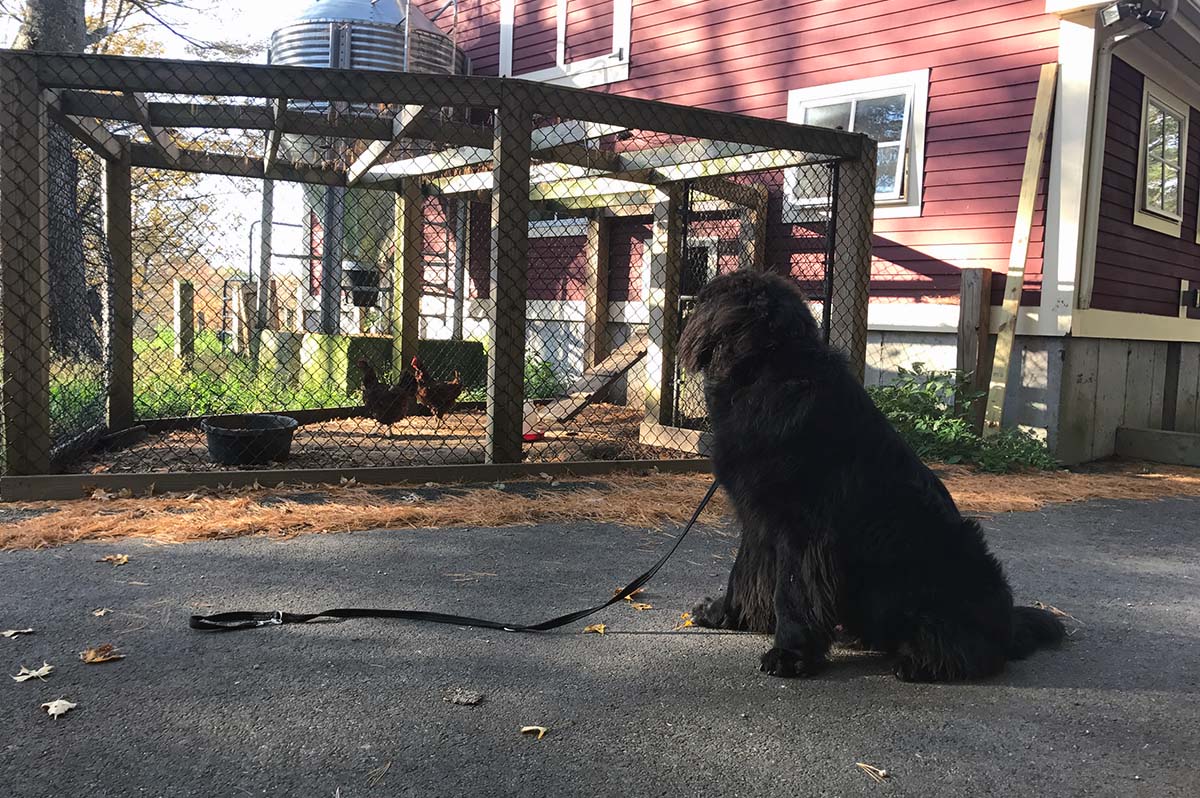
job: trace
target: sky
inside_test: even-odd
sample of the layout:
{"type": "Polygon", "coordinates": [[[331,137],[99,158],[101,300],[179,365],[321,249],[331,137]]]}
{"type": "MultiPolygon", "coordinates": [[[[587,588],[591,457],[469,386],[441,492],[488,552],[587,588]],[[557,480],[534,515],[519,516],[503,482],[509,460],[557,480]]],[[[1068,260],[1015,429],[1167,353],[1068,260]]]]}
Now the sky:
{"type": "MultiPolygon", "coordinates": [[[[193,4],[205,11],[175,11],[164,16],[188,35],[201,40],[233,40],[240,43],[251,42],[267,43],[274,26],[286,15],[289,7],[299,8],[305,4],[305,0],[194,0],[193,4]]],[[[157,35],[171,57],[188,57],[187,44],[163,30],[157,35]]],[[[13,19],[0,19],[0,46],[9,47],[15,35],[17,26],[13,19]]],[[[265,49],[258,60],[265,61],[265,49]]]]}

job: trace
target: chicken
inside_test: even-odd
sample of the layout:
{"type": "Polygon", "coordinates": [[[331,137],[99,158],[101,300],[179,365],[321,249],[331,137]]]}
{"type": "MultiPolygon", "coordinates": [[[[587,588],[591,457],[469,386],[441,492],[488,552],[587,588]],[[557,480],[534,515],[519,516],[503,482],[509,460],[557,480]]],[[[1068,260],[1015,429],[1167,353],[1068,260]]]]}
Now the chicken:
{"type": "Polygon", "coordinates": [[[356,364],[363,376],[363,403],[367,415],[391,430],[391,426],[407,416],[409,403],[416,396],[418,385],[412,374],[407,371],[402,372],[398,384],[391,386],[380,382],[373,366],[365,360],[359,359],[356,364]]]}
{"type": "Polygon", "coordinates": [[[430,380],[419,358],[413,357],[412,364],[416,385],[416,398],[418,403],[428,408],[436,418],[438,428],[446,415],[453,410],[464,388],[458,371],[453,371],[453,378],[447,382],[430,380]]]}

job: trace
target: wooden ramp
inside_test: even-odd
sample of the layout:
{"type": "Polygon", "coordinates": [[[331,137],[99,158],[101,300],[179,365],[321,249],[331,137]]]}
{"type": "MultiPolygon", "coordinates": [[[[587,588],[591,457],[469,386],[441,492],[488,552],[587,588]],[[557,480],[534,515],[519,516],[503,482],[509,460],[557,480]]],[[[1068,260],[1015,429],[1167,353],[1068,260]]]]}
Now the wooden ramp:
{"type": "Polygon", "coordinates": [[[570,421],[595,400],[596,396],[608,388],[647,355],[647,337],[643,334],[635,336],[614,351],[604,360],[585,372],[571,387],[566,397],[541,405],[526,402],[524,412],[524,432],[543,432],[552,427],[570,421]]]}

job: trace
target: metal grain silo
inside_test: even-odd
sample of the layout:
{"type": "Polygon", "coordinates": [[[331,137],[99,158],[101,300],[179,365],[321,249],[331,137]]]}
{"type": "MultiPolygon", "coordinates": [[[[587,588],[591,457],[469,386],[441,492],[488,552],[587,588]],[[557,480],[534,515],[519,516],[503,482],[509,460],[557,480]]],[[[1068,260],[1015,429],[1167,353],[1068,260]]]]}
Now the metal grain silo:
{"type": "MultiPolygon", "coordinates": [[[[468,62],[453,40],[409,0],[309,0],[286,17],[287,21],[271,35],[270,62],[277,65],[444,74],[467,71],[468,62]]],[[[303,222],[308,229],[309,258],[319,261],[320,331],[332,334],[344,329],[343,270],[376,270],[385,257],[392,230],[394,199],[389,192],[304,187],[303,222]]],[[[337,161],[346,159],[346,142],[290,135],[281,140],[280,158],[298,161],[337,161]]],[[[447,0],[441,11],[456,9],[456,0],[447,0]]],[[[307,104],[311,110],[325,110],[325,103],[307,104]]]]}

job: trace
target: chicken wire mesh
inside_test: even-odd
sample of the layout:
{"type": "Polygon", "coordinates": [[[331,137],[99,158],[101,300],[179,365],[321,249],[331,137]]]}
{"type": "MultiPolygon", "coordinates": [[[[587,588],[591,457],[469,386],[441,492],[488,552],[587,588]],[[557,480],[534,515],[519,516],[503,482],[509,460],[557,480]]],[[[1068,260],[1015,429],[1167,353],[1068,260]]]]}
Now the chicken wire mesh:
{"type": "Polygon", "coordinates": [[[8,474],[355,468],[518,462],[673,460],[707,453],[707,425],[701,381],[678,366],[674,349],[700,290],[716,276],[741,268],[789,275],[805,290],[828,338],[862,360],[875,148],[860,136],[508,81],[476,78],[231,66],[91,57],[5,57],[3,208],[4,455],[8,474]]]}

